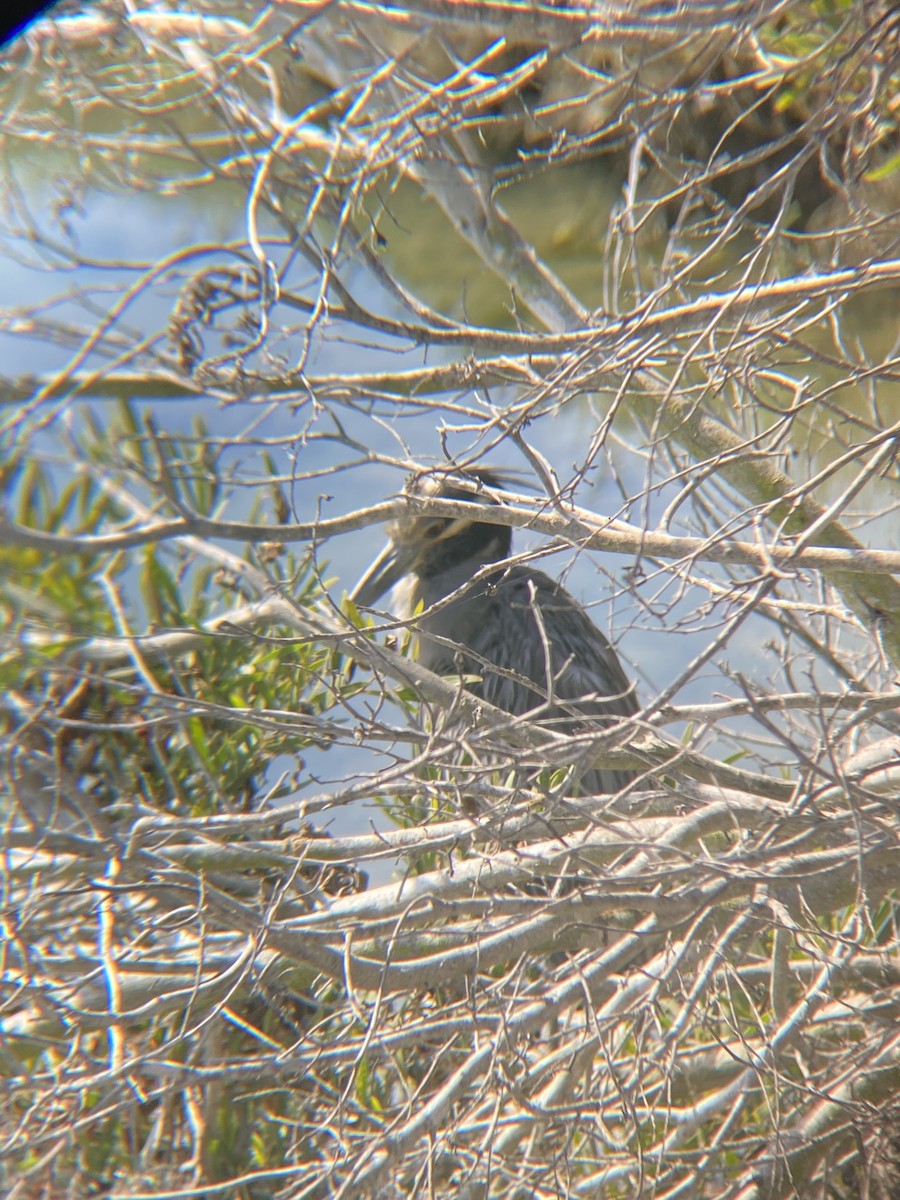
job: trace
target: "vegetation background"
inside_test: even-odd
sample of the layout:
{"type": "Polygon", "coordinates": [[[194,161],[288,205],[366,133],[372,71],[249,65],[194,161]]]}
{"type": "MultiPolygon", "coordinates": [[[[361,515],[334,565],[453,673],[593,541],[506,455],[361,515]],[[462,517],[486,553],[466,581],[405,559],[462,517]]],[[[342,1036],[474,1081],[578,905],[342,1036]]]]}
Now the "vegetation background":
{"type": "Polygon", "coordinates": [[[147,4],[64,5],[8,50],[2,66],[4,443],[0,471],[0,772],[3,790],[0,1186],[8,1197],[585,1197],[900,1198],[900,955],[896,887],[900,872],[900,610],[897,453],[900,430],[900,16],[893,4],[858,0],[557,4],[463,0],[147,4]],[[344,595],[381,543],[383,521],[408,510],[402,481],[416,471],[481,463],[519,469],[491,518],[517,527],[517,550],[567,582],[618,646],[644,705],[624,740],[557,741],[525,722],[505,722],[418,666],[397,623],[359,613],[344,595]],[[568,798],[570,771],[587,757],[640,772],[621,796],[568,798]],[[466,713],[465,758],[443,713],[466,713]]]}

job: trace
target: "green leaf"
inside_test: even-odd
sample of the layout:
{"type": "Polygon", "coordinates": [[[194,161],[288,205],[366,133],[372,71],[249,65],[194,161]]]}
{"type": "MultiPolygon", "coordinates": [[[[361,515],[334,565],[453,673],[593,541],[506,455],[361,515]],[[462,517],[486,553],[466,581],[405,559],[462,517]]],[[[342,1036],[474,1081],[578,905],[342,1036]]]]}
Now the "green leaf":
{"type": "Polygon", "coordinates": [[[887,159],[884,163],[866,172],[863,177],[866,182],[878,182],[889,177],[897,171],[900,167],[900,150],[887,159]]]}

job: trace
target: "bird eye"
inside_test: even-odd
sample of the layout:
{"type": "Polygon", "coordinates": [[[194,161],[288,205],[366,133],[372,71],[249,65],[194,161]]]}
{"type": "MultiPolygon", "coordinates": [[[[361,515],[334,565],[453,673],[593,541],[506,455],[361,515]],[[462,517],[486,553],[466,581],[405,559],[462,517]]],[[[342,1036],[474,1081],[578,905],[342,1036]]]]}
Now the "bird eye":
{"type": "Polygon", "coordinates": [[[434,519],[426,522],[423,528],[423,537],[434,540],[440,536],[446,526],[446,522],[442,519],[434,519]]]}

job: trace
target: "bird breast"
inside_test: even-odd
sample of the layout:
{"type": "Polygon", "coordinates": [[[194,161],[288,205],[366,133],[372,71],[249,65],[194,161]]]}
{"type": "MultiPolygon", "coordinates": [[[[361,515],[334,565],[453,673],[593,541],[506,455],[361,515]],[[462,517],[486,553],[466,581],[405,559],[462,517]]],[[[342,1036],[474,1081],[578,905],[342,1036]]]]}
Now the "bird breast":
{"type": "Polygon", "coordinates": [[[494,705],[517,715],[548,704],[555,710],[560,702],[596,719],[609,714],[626,714],[636,711],[635,698],[613,648],[566,591],[543,573],[520,567],[501,569],[455,594],[470,579],[471,569],[461,571],[458,578],[415,579],[408,590],[406,612],[412,615],[420,601],[425,611],[416,621],[420,663],[439,674],[469,676],[468,686],[494,705]],[[443,601],[443,606],[429,614],[430,607],[443,601]],[[473,686],[473,675],[482,681],[473,686]]]}

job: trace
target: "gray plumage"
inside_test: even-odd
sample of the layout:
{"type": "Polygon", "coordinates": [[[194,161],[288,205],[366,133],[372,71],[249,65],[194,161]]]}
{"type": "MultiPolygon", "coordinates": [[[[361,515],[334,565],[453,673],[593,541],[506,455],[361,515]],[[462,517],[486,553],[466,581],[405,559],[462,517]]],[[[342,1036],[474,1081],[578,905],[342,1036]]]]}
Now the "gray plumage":
{"type": "MultiPolygon", "coordinates": [[[[637,712],[640,706],[613,647],[566,590],[544,573],[522,565],[502,566],[511,549],[511,529],[485,522],[430,516],[411,516],[389,525],[390,545],[355,588],[356,602],[367,607],[402,579],[397,591],[397,616],[408,619],[422,603],[423,611],[415,622],[420,664],[444,676],[466,677],[468,690],[513,715],[525,715],[556,731],[579,732],[637,712]],[[501,564],[480,579],[470,582],[481,569],[494,562],[501,564]],[[434,613],[428,609],[465,588],[434,613]]],[[[585,772],[578,785],[581,793],[616,792],[634,777],[628,771],[602,769],[585,772]]],[[[411,484],[415,492],[472,501],[473,493],[456,488],[451,481],[424,478],[411,484]]],[[[488,486],[497,486],[497,478],[488,471],[478,471],[477,479],[488,486]]]]}

